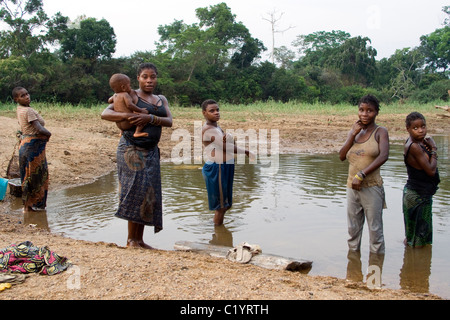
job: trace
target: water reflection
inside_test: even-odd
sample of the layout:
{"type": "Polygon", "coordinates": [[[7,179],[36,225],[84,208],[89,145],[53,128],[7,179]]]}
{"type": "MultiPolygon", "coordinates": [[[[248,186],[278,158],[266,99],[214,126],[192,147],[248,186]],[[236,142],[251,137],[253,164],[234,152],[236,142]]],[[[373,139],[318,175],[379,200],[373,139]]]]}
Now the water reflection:
{"type": "MultiPolygon", "coordinates": [[[[208,208],[206,192],[200,165],[177,165],[162,163],[163,206],[164,210],[164,230],[156,235],[148,231],[144,234],[146,242],[161,249],[172,250],[176,241],[190,241],[231,246],[244,242],[259,244],[266,253],[313,261],[313,267],[309,274],[364,280],[370,266],[378,266],[383,275],[382,285],[389,288],[415,287],[450,298],[450,214],[448,209],[450,204],[449,155],[448,151],[449,137],[435,137],[439,150],[439,168],[442,182],[433,200],[433,257],[425,251],[406,250],[403,244],[404,232],[402,205],[402,191],[407,177],[403,159],[401,143],[392,146],[389,160],[382,168],[388,208],[383,213],[386,254],[382,261],[370,256],[368,250],[363,250],[356,256],[349,254],[347,245],[346,186],[348,164],[339,160],[337,155],[281,155],[279,172],[274,176],[266,174],[258,165],[236,165],[233,208],[225,216],[225,226],[215,228],[212,222],[213,214],[208,208]]],[[[52,231],[82,240],[114,242],[120,245],[125,245],[127,222],[114,217],[118,202],[118,186],[116,173],[100,178],[95,184],[49,193],[47,217],[25,217],[25,223],[41,225],[52,231]]],[[[368,248],[367,230],[364,231],[362,248],[368,248]]],[[[21,212],[20,202],[16,209],[21,212]]]]}
{"type": "MultiPolygon", "coordinates": [[[[368,265],[372,272],[368,272],[366,282],[372,287],[381,288],[382,280],[382,272],[385,256],[384,254],[378,254],[370,252],[369,255],[368,265]]],[[[365,282],[363,274],[361,258],[361,252],[359,251],[349,250],[347,256],[348,261],[346,279],[356,282],[365,282]]]]}
{"type": "Polygon", "coordinates": [[[432,247],[430,244],[421,248],[417,248],[405,247],[403,265],[400,274],[400,285],[402,289],[409,290],[413,292],[424,293],[429,293],[429,280],[431,273],[432,247]]]}
{"type": "Polygon", "coordinates": [[[214,229],[214,235],[213,233],[212,238],[209,242],[210,244],[229,247],[234,247],[233,242],[233,238],[232,234],[227,228],[224,224],[220,226],[215,226],[214,229]]]}
{"type": "Polygon", "coordinates": [[[25,212],[24,215],[24,224],[34,226],[41,229],[48,231],[50,231],[47,214],[47,210],[39,210],[41,211],[31,212],[25,212]]]}

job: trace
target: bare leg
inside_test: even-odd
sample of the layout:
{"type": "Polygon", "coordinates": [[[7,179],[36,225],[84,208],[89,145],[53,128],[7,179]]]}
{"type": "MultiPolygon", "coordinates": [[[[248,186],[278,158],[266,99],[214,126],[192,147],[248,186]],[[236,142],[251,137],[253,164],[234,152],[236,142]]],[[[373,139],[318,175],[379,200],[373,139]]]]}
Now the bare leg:
{"type": "Polygon", "coordinates": [[[136,238],[140,247],[146,249],[154,249],[154,248],[146,244],[143,240],[143,235],[145,226],[140,224],[139,224],[137,228],[137,236],[136,238]]]}
{"type": "Polygon", "coordinates": [[[214,221],[213,219],[214,223],[215,226],[219,226],[223,225],[224,219],[224,218],[226,211],[230,208],[222,208],[215,211],[214,221]]]}
{"type": "Polygon", "coordinates": [[[140,246],[138,244],[136,240],[137,226],[139,225],[133,222],[129,221],[128,224],[128,232],[127,247],[131,248],[135,248],[140,246]]]}
{"type": "Polygon", "coordinates": [[[148,133],[144,132],[142,132],[143,128],[143,126],[137,126],[136,131],[135,129],[134,137],[137,138],[144,137],[148,137],[148,133]]]}
{"type": "Polygon", "coordinates": [[[141,224],[139,224],[129,221],[128,224],[128,232],[127,247],[132,248],[155,249],[144,243],[143,238],[143,234],[145,226],[141,224]]]}

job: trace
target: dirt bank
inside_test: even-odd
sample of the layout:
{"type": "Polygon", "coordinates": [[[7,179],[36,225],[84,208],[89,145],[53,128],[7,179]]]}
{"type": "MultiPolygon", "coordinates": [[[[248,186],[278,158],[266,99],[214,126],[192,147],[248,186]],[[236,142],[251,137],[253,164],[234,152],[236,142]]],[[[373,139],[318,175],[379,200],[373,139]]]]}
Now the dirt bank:
{"type": "MultiPolygon", "coordinates": [[[[7,197],[0,205],[0,248],[27,240],[38,246],[46,246],[61,255],[68,257],[77,268],[55,276],[30,275],[25,282],[0,292],[0,299],[47,299],[51,300],[90,299],[177,300],[184,299],[207,300],[235,299],[240,300],[290,300],[304,299],[327,300],[392,300],[415,299],[425,300],[440,299],[435,295],[387,289],[369,290],[365,285],[331,277],[310,276],[292,272],[267,270],[255,266],[238,264],[217,258],[190,253],[167,251],[146,251],[139,249],[125,249],[114,244],[94,243],[67,238],[23,224],[23,217],[10,215],[7,197]],[[79,286],[75,288],[71,283],[79,271],[79,286]]],[[[55,119],[44,115],[47,121],[47,127],[53,134],[47,149],[51,182],[50,191],[92,182],[97,178],[115,169],[115,152],[119,136],[115,125],[96,118],[55,119]]],[[[222,121],[223,128],[261,129],[279,129],[281,139],[280,152],[285,153],[324,153],[337,152],[345,139],[350,125],[354,117],[331,117],[323,116],[272,116],[269,121],[255,120],[244,122],[222,121]]],[[[1,168],[0,175],[4,177],[7,161],[13,152],[16,141],[17,121],[12,115],[0,116],[0,160],[1,168]]],[[[177,143],[170,140],[173,131],[181,127],[193,132],[193,120],[177,118],[172,129],[165,129],[160,147],[164,159],[170,158],[171,149],[177,143]]],[[[406,137],[403,124],[405,115],[385,116],[380,115],[379,122],[388,127],[393,143],[399,143],[406,137]]],[[[431,110],[428,116],[431,134],[441,134],[450,130],[450,121],[439,118],[431,110]]]]}

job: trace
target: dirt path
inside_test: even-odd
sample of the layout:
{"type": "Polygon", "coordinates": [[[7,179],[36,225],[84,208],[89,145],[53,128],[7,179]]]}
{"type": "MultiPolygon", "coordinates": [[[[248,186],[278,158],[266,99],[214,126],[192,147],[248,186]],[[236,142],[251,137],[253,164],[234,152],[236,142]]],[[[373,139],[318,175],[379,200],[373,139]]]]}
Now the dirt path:
{"type": "MultiPolygon", "coordinates": [[[[28,240],[37,246],[46,246],[61,255],[68,257],[77,266],[73,270],[54,276],[30,275],[24,283],[0,292],[0,299],[39,299],[60,300],[85,299],[182,300],[186,299],[203,300],[295,300],[299,299],[330,300],[362,299],[367,300],[440,299],[434,295],[387,289],[369,290],[365,285],[331,277],[310,276],[292,272],[267,270],[251,265],[243,265],[217,258],[190,253],[167,251],[146,251],[138,249],[125,249],[114,244],[88,242],[67,238],[23,224],[23,218],[9,214],[8,197],[0,205],[0,248],[28,240]],[[79,286],[74,285],[73,279],[79,279],[79,286]]],[[[51,179],[50,191],[91,182],[115,169],[115,153],[119,137],[117,128],[113,124],[97,119],[47,119],[47,128],[54,134],[46,149],[51,179]]],[[[221,124],[223,128],[262,129],[278,129],[280,133],[280,152],[285,153],[324,153],[337,152],[344,141],[353,117],[328,117],[324,115],[311,117],[273,117],[267,121],[236,122],[224,120],[221,124]]],[[[13,152],[16,139],[14,134],[18,128],[16,118],[0,116],[0,160],[1,168],[0,175],[4,177],[7,161],[13,152]]],[[[160,146],[163,158],[168,159],[176,142],[171,141],[171,136],[175,129],[183,128],[193,132],[193,120],[176,118],[174,128],[165,129],[160,146]]],[[[378,117],[389,130],[393,143],[400,143],[406,137],[403,123],[405,115],[378,117]]],[[[432,134],[442,134],[450,130],[449,120],[438,118],[434,113],[428,115],[432,134]]]]}

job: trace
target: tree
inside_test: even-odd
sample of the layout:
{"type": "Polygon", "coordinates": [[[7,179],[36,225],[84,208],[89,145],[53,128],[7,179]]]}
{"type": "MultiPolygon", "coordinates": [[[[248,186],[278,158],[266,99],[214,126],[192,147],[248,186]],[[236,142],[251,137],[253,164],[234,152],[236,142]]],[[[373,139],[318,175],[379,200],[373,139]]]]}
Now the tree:
{"type": "Polygon", "coordinates": [[[283,68],[288,69],[292,68],[293,62],[294,62],[296,57],[294,52],[290,50],[286,47],[285,46],[281,46],[281,47],[275,49],[274,52],[274,60],[279,63],[280,67],[283,68]]]}
{"type": "Polygon", "coordinates": [[[200,103],[209,96],[214,95],[218,100],[222,97],[224,90],[224,79],[227,79],[229,74],[234,75],[234,81],[239,78],[239,73],[246,68],[250,67],[259,56],[261,52],[265,49],[261,41],[252,37],[248,29],[241,23],[235,22],[235,17],[224,2],[207,8],[197,8],[196,13],[199,22],[187,26],[183,21],[175,20],[171,25],[159,26],[158,31],[160,38],[157,44],[156,59],[163,57],[163,65],[169,72],[178,100],[185,101],[187,96],[193,104],[200,103]]]}
{"type": "Polygon", "coordinates": [[[79,58],[89,60],[92,66],[94,64],[99,60],[110,59],[115,51],[116,42],[117,42],[114,30],[105,19],[98,21],[94,18],[88,18],[81,21],[79,28],[72,28],[67,30],[61,37],[61,55],[64,61],[74,58],[79,58]]]}
{"type": "Polygon", "coordinates": [[[0,0],[1,7],[0,10],[0,20],[4,21],[9,26],[9,30],[0,32],[0,57],[19,56],[28,57],[32,54],[43,49],[45,43],[44,38],[45,24],[48,20],[48,16],[44,13],[42,0],[29,0],[25,1],[17,0],[0,0]]]}
{"type": "Polygon", "coordinates": [[[388,59],[391,71],[388,73],[390,78],[389,87],[392,94],[392,98],[397,98],[402,100],[407,98],[415,88],[417,88],[421,80],[421,70],[424,62],[424,58],[418,49],[405,48],[397,51],[388,59]]]}
{"type": "Polygon", "coordinates": [[[283,30],[278,30],[277,28],[277,24],[281,19],[284,14],[285,13],[281,13],[278,17],[274,16],[277,14],[274,10],[273,12],[269,13],[270,18],[263,18],[263,20],[267,21],[271,24],[272,38],[272,50],[271,55],[272,59],[272,63],[275,63],[276,57],[275,36],[276,33],[283,33],[295,27],[291,26],[283,30]]]}
{"type": "Polygon", "coordinates": [[[450,26],[450,6],[444,6],[442,10],[447,16],[444,21],[443,25],[446,26],[450,26]]]}
{"type": "Polygon", "coordinates": [[[445,26],[444,28],[438,29],[429,35],[425,35],[420,38],[421,42],[420,49],[425,57],[426,67],[432,72],[440,72],[445,73],[449,70],[450,66],[450,26],[445,26]]]}
{"type": "Polygon", "coordinates": [[[368,85],[373,82],[376,70],[376,59],[377,51],[372,47],[367,45],[372,41],[368,38],[360,36],[348,39],[334,51],[328,58],[327,65],[337,69],[348,78],[349,85],[359,84],[368,85]]]}
{"type": "Polygon", "coordinates": [[[330,32],[322,31],[316,32],[306,35],[299,35],[296,40],[291,44],[295,47],[298,47],[298,51],[303,58],[301,59],[307,64],[312,64],[318,66],[323,66],[333,52],[342,45],[350,38],[350,34],[346,32],[338,30],[339,31],[334,30],[330,32]]]}

